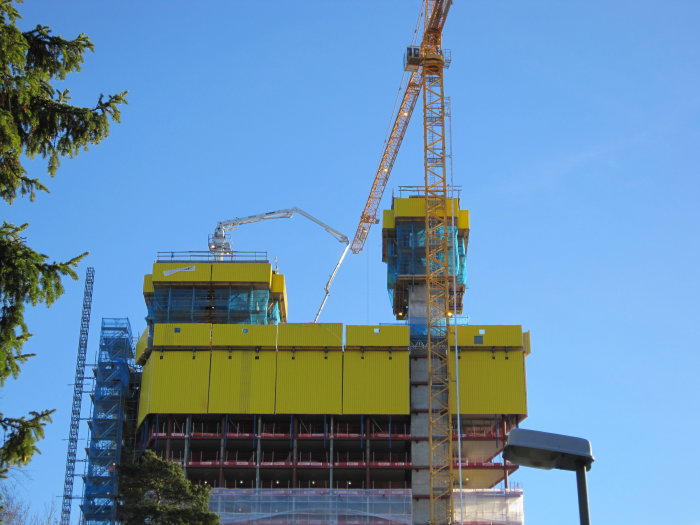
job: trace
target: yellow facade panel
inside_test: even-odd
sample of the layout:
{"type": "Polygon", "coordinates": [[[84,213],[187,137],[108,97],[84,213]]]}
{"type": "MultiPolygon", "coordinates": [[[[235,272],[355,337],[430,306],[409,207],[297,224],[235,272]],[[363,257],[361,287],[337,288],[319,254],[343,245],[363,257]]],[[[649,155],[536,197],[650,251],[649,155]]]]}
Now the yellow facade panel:
{"type": "Polygon", "coordinates": [[[470,216],[468,210],[459,210],[458,217],[458,229],[470,229],[470,216]]]}
{"type": "Polygon", "coordinates": [[[385,350],[373,351],[348,350],[344,351],[343,375],[343,414],[368,414],[408,415],[410,410],[409,367],[409,356],[407,350],[393,351],[385,350]]]}
{"type": "Polygon", "coordinates": [[[457,343],[460,348],[483,348],[494,347],[523,348],[523,337],[522,326],[518,325],[462,325],[457,327],[457,340],[455,340],[454,333],[454,329],[451,329],[449,336],[449,342],[452,347],[457,343]]]}
{"type": "MultiPolygon", "coordinates": [[[[393,202],[394,210],[394,217],[414,218],[425,217],[425,198],[394,198],[393,202]]],[[[447,207],[448,213],[450,216],[454,208],[455,216],[460,217],[459,199],[455,198],[448,199],[447,207]]],[[[460,229],[465,227],[459,225],[460,229]]]]}
{"type": "Polygon", "coordinates": [[[149,413],[168,414],[206,414],[208,410],[209,378],[211,355],[211,350],[194,352],[182,351],[156,351],[151,353],[148,362],[151,367],[151,375],[149,413]]]}
{"type": "Polygon", "coordinates": [[[392,229],[395,228],[395,217],[394,210],[383,210],[382,224],[382,228],[392,229]]]}
{"type": "Polygon", "coordinates": [[[214,324],[212,327],[212,346],[217,347],[241,347],[245,348],[266,347],[270,347],[274,348],[276,344],[278,325],[261,325],[239,324],[214,324]]]}
{"type": "Polygon", "coordinates": [[[137,342],[136,347],[136,352],[135,359],[138,363],[145,352],[147,348],[148,340],[148,330],[144,330],[140,336],[137,342]]]}
{"type": "Polygon", "coordinates": [[[523,332],[523,345],[525,353],[525,355],[530,355],[531,351],[530,331],[527,331],[523,332]]]}
{"type": "Polygon", "coordinates": [[[153,293],[154,291],[153,282],[153,278],[152,274],[145,274],[144,277],[143,292],[144,294],[153,293]]]}
{"type": "Polygon", "coordinates": [[[212,352],[212,359],[209,389],[209,413],[218,414],[275,414],[275,399],[276,351],[237,350],[231,351],[218,350],[212,352]]]}
{"type": "MultiPolygon", "coordinates": [[[[460,353],[459,366],[460,410],[461,414],[478,415],[507,414],[527,415],[524,351],[518,350],[493,352],[485,350],[471,350],[460,353]]],[[[451,392],[453,411],[457,411],[456,401],[453,388],[451,392]]],[[[451,378],[455,380],[454,363],[450,360],[451,378]]]]}
{"type": "Polygon", "coordinates": [[[303,347],[338,348],[342,347],[342,324],[338,323],[282,323],[278,325],[279,330],[277,346],[287,348],[303,347]]]}
{"type": "Polygon", "coordinates": [[[211,280],[215,282],[231,282],[254,283],[264,283],[269,287],[271,282],[272,274],[272,267],[270,263],[264,262],[238,263],[240,262],[223,262],[219,263],[212,263],[212,275],[211,280]]]}
{"type": "Polygon", "coordinates": [[[211,280],[211,263],[187,261],[183,262],[153,263],[152,282],[200,282],[205,281],[207,282],[211,280]]]}
{"type": "Polygon", "coordinates": [[[280,314],[282,320],[285,322],[288,314],[288,300],[285,277],[282,274],[272,273],[271,293],[279,300],[280,314]]]}
{"type": "Polygon", "coordinates": [[[275,408],[277,414],[340,414],[342,410],[342,364],[343,352],[336,350],[323,351],[319,350],[302,350],[298,351],[284,350],[277,353],[277,380],[275,408]]]}
{"type": "Polygon", "coordinates": [[[410,339],[409,326],[394,326],[346,325],[345,347],[382,347],[407,348],[410,343],[410,339]]]}
{"type": "Polygon", "coordinates": [[[137,426],[139,426],[143,420],[150,412],[151,385],[152,383],[151,360],[146,362],[143,368],[141,379],[140,391],[137,421],[137,426]]]}
{"type": "Polygon", "coordinates": [[[211,343],[211,331],[212,325],[208,323],[163,323],[154,325],[153,347],[209,347],[211,343]]]}

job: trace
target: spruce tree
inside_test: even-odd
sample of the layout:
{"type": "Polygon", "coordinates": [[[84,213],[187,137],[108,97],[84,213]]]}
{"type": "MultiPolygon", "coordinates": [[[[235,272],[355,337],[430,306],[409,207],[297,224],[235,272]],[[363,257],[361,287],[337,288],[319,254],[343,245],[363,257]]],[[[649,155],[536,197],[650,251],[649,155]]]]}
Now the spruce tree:
{"type": "MultiPolygon", "coordinates": [[[[29,31],[21,31],[16,24],[21,17],[15,5],[23,0],[0,0],[0,196],[4,206],[10,206],[18,196],[34,200],[36,192],[49,192],[40,178],[29,174],[22,164],[24,159],[39,156],[47,159],[47,171],[50,178],[56,174],[62,157],[70,158],[100,142],[108,135],[110,121],[119,122],[119,106],[126,102],[126,92],[107,96],[100,95],[93,108],[70,105],[70,91],[54,89],[52,82],[65,80],[69,73],[79,72],[87,51],[93,51],[93,44],[83,33],[71,40],[53,35],[49,27],[38,25],[29,31]]],[[[16,225],[3,221],[0,232],[0,388],[8,378],[17,378],[23,362],[34,355],[22,352],[23,346],[31,336],[24,319],[25,306],[43,304],[50,306],[63,292],[62,277],[78,278],[75,269],[85,253],[64,262],[50,262],[48,256],[29,247],[24,237],[28,224],[16,225]]],[[[0,477],[5,476],[10,466],[26,464],[37,450],[36,442],[43,437],[43,426],[49,421],[53,410],[39,410],[24,416],[8,415],[0,412],[0,428],[3,439],[0,443],[0,477]]]]}
{"type": "Polygon", "coordinates": [[[161,459],[152,450],[146,450],[143,456],[134,464],[124,464],[118,467],[119,476],[118,519],[123,525],[220,525],[219,517],[208,509],[210,487],[194,485],[186,479],[182,468],[179,464],[161,459]]]}

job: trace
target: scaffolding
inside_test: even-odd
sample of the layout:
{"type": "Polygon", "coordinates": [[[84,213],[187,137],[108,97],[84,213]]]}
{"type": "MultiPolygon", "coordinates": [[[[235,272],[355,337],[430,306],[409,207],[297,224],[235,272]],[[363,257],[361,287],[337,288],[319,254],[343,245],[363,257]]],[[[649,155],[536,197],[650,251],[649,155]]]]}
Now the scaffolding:
{"type": "Polygon", "coordinates": [[[116,507],[115,500],[118,488],[117,467],[121,460],[125,417],[125,406],[129,395],[130,371],[133,367],[134,352],[133,339],[129,320],[121,318],[103,318],[97,362],[94,369],[95,379],[94,391],[92,395],[92,415],[89,421],[90,434],[87,452],[87,465],[84,477],[84,489],[81,509],[85,525],[114,525],[116,521],[116,507]]]}

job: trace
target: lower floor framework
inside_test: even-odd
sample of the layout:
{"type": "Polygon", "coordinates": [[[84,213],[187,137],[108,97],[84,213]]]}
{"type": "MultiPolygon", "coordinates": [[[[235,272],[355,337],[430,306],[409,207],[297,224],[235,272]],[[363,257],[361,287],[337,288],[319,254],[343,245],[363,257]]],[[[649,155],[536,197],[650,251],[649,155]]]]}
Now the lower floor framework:
{"type": "MultiPolygon", "coordinates": [[[[192,481],[217,488],[244,489],[411,489],[412,472],[427,470],[429,465],[418,464],[413,458],[412,451],[421,447],[426,438],[412,435],[409,416],[390,416],[218,415],[151,414],[141,425],[139,438],[143,448],[150,448],[162,457],[181,463],[192,481]]],[[[455,471],[461,456],[462,488],[490,488],[505,480],[517,467],[497,458],[504,445],[506,434],[517,421],[514,416],[481,417],[477,419],[461,419],[461,454],[457,454],[457,435],[455,431],[455,471]]]]}

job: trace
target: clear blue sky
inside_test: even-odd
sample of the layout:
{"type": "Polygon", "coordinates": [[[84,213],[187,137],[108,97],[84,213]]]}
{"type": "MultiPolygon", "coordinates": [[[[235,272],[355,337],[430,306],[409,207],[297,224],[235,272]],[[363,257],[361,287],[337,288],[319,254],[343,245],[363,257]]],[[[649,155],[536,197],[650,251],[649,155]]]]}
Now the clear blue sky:
{"type": "MultiPolygon", "coordinates": [[[[592,519],[599,524],[614,523],[698,525],[695,475],[700,464],[691,442],[700,432],[698,413],[698,212],[700,149],[700,3],[694,0],[489,0],[456,0],[443,38],[454,59],[445,81],[453,106],[454,170],[472,217],[465,308],[474,324],[521,324],[533,334],[533,352],[528,361],[529,417],[522,426],[590,438],[597,460],[589,476],[592,519]]],[[[136,332],[145,328],[141,284],[158,250],[201,250],[218,220],[298,205],[350,236],[354,231],[377,163],[402,72],[402,54],[415,26],[420,0],[341,1],[245,1],[55,2],[28,0],[22,8],[24,28],[40,23],[67,37],[86,32],[97,46],[80,73],[67,81],[77,103],[90,105],[98,94],[129,90],[129,104],[106,142],[73,160],[65,160],[47,195],[3,209],[6,218],[31,223],[27,238],[33,248],[62,260],[89,249],[88,263],[96,268],[90,356],[96,351],[100,317],[129,317],[136,332]]],[[[61,494],[83,284],[71,282],[55,307],[30,310],[27,321],[35,336],[25,349],[39,354],[0,393],[4,411],[18,414],[47,407],[59,409],[41,447],[43,454],[13,477],[37,509],[61,494]]],[[[237,250],[268,250],[288,279],[292,322],[310,321],[321,298],[323,284],[342,246],[301,218],[247,226],[233,234],[237,250]]],[[[341,271],[322,320],[353,324],[391,321],[380,248],[381,234],[375,227],[362,254],[351,257],[341,271]]],[[[514,478],[525,490],[527,521],[539,525],[577,523],[574,474],[521,469],[514,478]]],[[[422,136],[418,120],[413,119],[388,188],[422,183],[422,136]]],[[[44,162],[31,163],[32,175],[42,175],[44,162]]]]}

